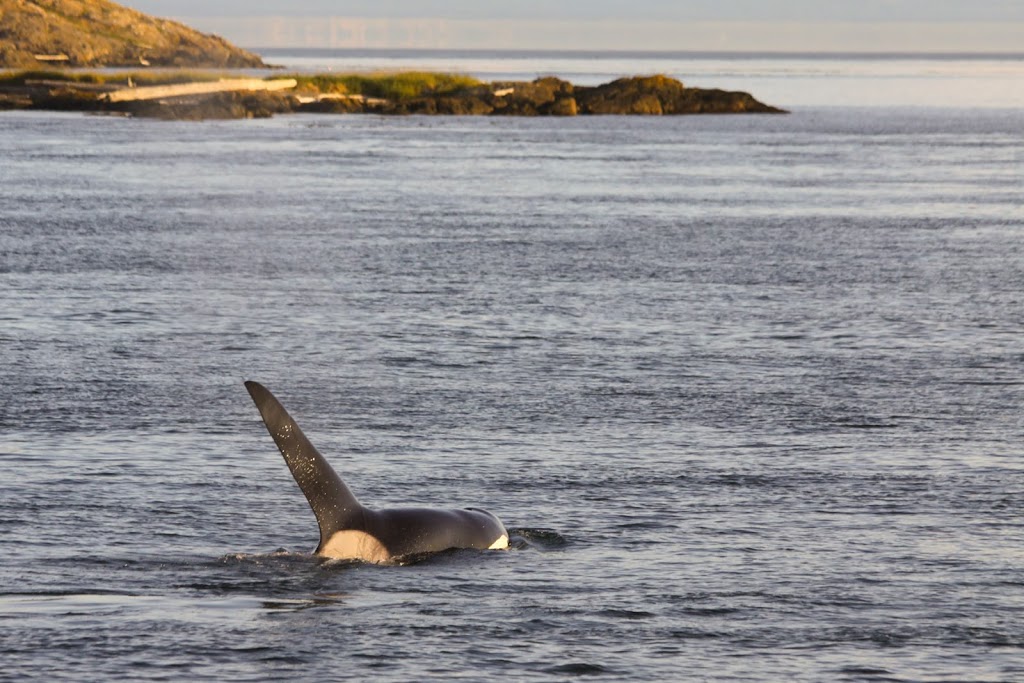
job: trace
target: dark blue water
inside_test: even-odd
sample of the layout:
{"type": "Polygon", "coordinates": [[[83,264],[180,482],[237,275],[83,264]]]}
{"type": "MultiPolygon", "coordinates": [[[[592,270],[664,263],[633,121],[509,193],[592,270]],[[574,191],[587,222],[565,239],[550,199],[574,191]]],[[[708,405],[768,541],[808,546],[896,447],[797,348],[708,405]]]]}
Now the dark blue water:
{"type": "Polygon", "coordinates": [[[1024,131],[1021,109],[877,109],[805,109],[785,117],[513,119],[306,117],[195,124],[36,113],[0,115],[0,678],[29,679],[563,680],[585,675],[607,680],[1010,681],[1024,678],[1024,131]],[[410,566],[382,567],[315,560],[316,523],[241,384],[251,377],[273,389],[365,504],[487,507],[514,532],[510,552],[450,552],[410,566]]]}

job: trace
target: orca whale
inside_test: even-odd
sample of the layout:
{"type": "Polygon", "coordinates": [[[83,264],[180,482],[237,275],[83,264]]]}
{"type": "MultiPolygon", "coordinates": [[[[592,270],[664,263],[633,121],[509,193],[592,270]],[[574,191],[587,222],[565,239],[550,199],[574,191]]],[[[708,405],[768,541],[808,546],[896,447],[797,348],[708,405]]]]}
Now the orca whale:
{"type": "Polygon", "coordinates": [[[509,540],[508,533],[500,520],[489,512],[479,509],[400,508],[373,510],[361,504],[326,460],[305,436],[297,424],[271,392],[257,382],[246,380],[245,385],[261,415],[265,425],[312,509],[319,525],[320,541],[315,554],[334,559],[357,560],[375,563],[395,563],[406,557],[462,548],[487,549],[507,549],[509,540]]]}

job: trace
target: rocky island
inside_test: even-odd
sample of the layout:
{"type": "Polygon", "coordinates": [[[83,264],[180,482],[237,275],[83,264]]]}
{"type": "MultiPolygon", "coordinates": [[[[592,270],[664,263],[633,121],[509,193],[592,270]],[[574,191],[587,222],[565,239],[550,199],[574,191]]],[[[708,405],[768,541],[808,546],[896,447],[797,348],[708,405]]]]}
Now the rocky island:
{"type": "Polygon", "coordinates": [[[286,113],[372,113],[377,114],[559,116],[608,114],[651,115],[722,113],[782,113],[780,109],[761,103],[747,93],[685,87],[680,81],[663,75],[627,77],[597,86],[576,85],[552,76],[525,82],[483,82],[465,75],[428,73],[295,75],[258,78],[225,72],[193,72],[184,68],[242,69],[267,68],[259,56],[236,47],[221,38],[201,33],[173,21],[154,18],[105,0],[0,0],[0,68],[22,70],[0,73],[0,109],[36,109],[69,110],[171,119],[250,118],[286,113]],[[102,72],[85,72],[81,67],[106,67],[102,72]]]}
{"type": "Polygon", "coordinates": [[[760,102],[747,93],[685,87],[680,81],[663,75],[622,78],[600,86],[579,86],[552,76],[531,81],[483,83],[459,74],[405,73],[378,75],[299,75],[263,79],[176,72],[102,74],[57,72],[19,72],[0,75],[0,109],[20,108],[82,111],[168,119],[260,118],[285,113],[368,113],[388,115],[500,115],[504,116],[661,115],[727,113],[784,113],[760,102]]]}

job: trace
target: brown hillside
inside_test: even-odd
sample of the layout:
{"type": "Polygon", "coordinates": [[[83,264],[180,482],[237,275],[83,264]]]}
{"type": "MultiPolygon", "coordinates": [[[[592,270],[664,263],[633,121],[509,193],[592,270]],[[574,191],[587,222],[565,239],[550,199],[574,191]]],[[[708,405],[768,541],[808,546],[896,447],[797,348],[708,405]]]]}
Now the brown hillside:
{"type": "Polygon", "coordinates": [[[217,36],[201,33],[177,22],[152,17],[106,0],[0,0],[0,68],[30,68],[51,62],[39,60],[37,56],[67,56],[60,63],[70,66],[137,66],[147,63],[154,66],[233,68],[265,66],[259,56],[236,47],[217,36]]]}

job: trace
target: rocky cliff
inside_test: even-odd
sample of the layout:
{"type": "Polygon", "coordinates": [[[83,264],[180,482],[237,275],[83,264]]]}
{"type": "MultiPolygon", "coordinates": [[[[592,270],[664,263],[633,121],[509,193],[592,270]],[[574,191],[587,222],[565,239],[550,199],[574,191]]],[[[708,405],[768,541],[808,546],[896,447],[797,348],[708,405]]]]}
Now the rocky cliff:
{"type": "Polygon", "coordinates": [[[219,37],[201,33],[174,21],[155,18],[106,0],[0,0],[0,68],[32,68],[44,64],[61,64],[69,66],[133,66],[146,65],[170,67],[240,68],[265,66],[259,56],[236,47],[219,37]]]}

